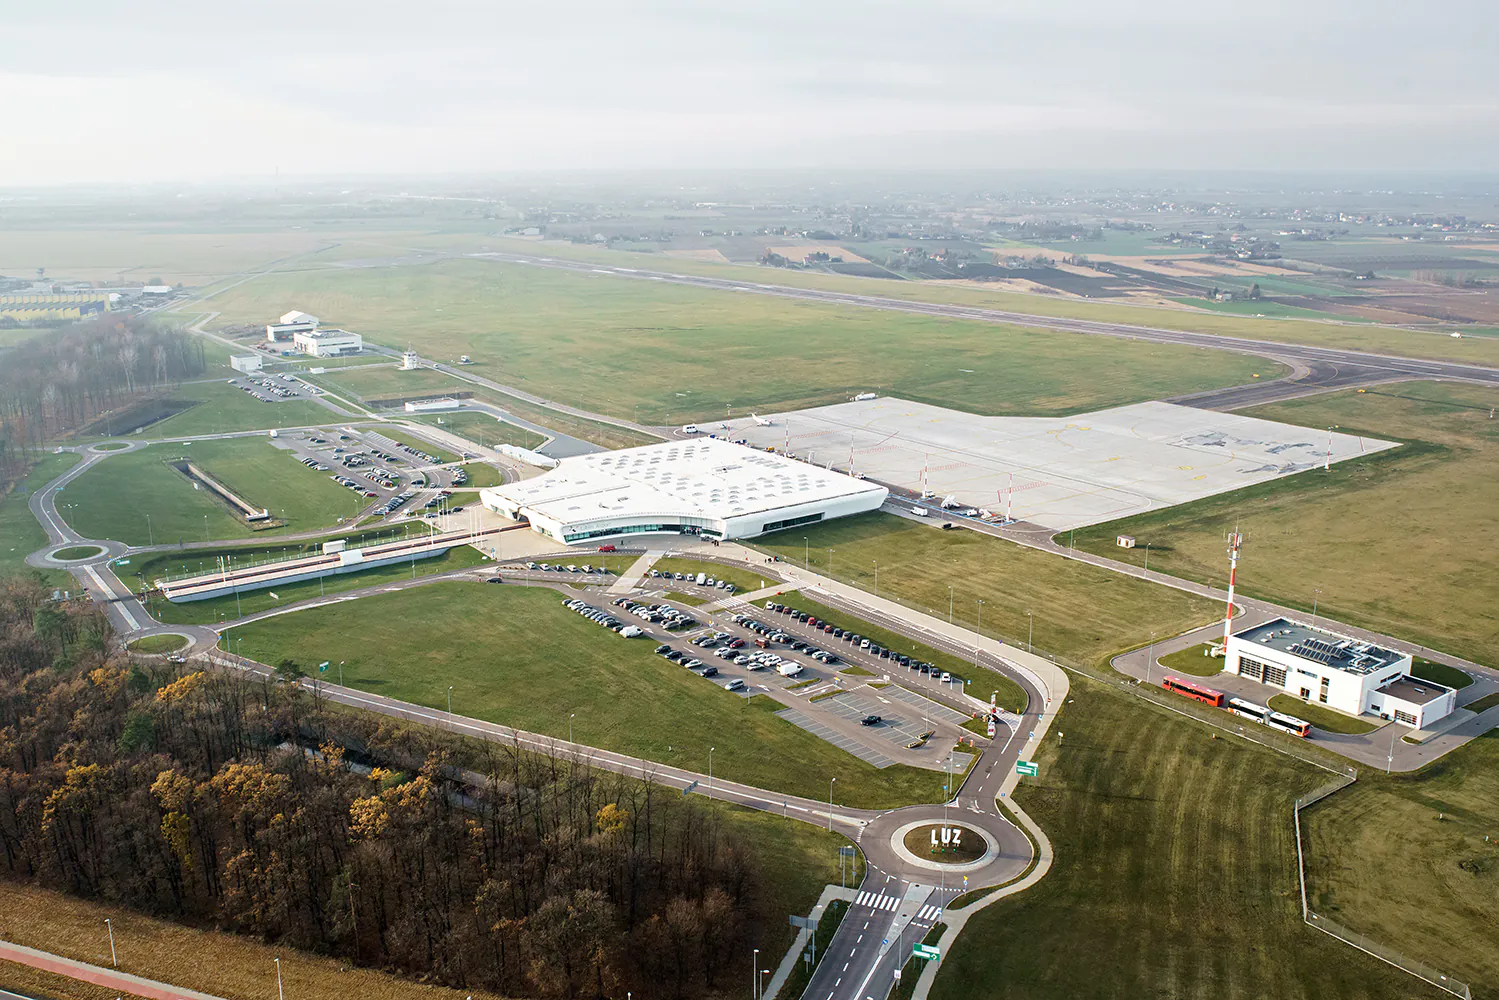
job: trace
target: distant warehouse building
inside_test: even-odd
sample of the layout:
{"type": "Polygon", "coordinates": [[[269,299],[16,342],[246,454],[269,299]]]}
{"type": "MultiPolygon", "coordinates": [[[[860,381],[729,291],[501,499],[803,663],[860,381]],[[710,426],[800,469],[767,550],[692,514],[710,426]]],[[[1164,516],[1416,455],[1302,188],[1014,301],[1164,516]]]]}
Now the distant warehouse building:
{"type": "Polygon", "coordinates": [[[1422,730],[1451,713],[1456,707],[1456,690],[1410,676],[1412,656],[1281,617],[1230,635],[1225,653],[1225,670],[1351,715],[1371,714],[1422,730]]]}
{"type": "Polygon", "coordinates": [[[331,357],[359,353],[362,349],[362,335],[331,329],[316,329],[295,334],[293,341],[295,349],[314,357],[331,357]]]}
{"type": "Polygon", "coordinates": [[[231,355],[230,362],[232,369],[244,373],[252,373],[262,370],[262,359],[260,355],[248,354],[246,355],[231,355]]]}
{"type": "Polygon", "coordinates": [[[282,315],[278,322],[266,325],[266,341],[272,344],[292,342],[296,335],[316,330],[319,324],[318,317],[295,310],[282,315]]]}
{"type": "Polygon", "coordinates": [[[533,529],[564,543],[582,543],[634,534],[661,533],[719,539],[745,538],[878,509],[888,496],[886,488],[792,459],[721,440],[708,438],[666,443],[563,459],[558,467],[542,476],[480,491],[481,501],[488,509],[531,524],[533,529]]]}

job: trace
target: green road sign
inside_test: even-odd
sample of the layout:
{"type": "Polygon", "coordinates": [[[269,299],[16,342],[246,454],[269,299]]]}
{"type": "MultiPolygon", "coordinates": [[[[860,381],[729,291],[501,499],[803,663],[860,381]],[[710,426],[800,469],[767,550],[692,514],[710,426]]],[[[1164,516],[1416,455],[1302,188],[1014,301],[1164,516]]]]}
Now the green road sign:
{"type": "Polygon", "coordinates": [[[932,946],[921,943],[915,943],[913,946],[913,957],[930,960],[937,960],[940,956],[940,949],[936,946],[932,946]]]}
{"type": "Polygon", "coordinates": [[[1024,776],[1035,777],[1039,776],[1039,765],[1033,762],[1022,760],[1017,760],[1015,767],[1017,774],[1024,776]]]}
{"type": "Polygon", "coordinates": [[[330,665],[330,661],[325,661],[320,663],[318,668],[320,673],[326,672],[330,665]]]}

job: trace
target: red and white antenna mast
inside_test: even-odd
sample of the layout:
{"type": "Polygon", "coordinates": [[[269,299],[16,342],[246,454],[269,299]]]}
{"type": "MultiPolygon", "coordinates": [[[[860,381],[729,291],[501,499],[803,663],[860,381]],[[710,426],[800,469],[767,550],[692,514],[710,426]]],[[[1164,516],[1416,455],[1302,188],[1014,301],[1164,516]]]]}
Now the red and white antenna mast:
{"type": "Polygon", "coordinates": [[[1228,553],[1230,565],[1230,573],[1224,625],[1224,636],[1223,649],[1226,656],[1227,645],[1231,630],[1234,606],[1234,595],[1236,580],[1236,573],[1240,550],[1242,543],[1242,536],[1236,528],[1228,537],[1228,553]]]}
{"type": "Polygon", "coordinates": [[[1013,473],[1009,473],[1009,485],[1006,500],[1006,513],[1005,518],[1007,523],[1014,523],[1013,514],[1013,496],[1014,490],[1013,477],[1013,473]]]}

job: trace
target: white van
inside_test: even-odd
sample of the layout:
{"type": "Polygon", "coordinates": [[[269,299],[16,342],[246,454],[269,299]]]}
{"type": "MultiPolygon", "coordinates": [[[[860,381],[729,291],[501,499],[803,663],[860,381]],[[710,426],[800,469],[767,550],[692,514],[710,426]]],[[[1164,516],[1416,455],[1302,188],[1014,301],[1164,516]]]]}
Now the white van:
{"type": "Polygon", "coordinates": [[[643,630],[638,627],[631,625],[627,625],[618,633],[625,638],[632,638],[637,637],[643,634],[643,630]]]}
{"type": "Polygon", "coordinates": [[[777,666],[777,672],[781,675],[787,677],[796,677],[803,671],[803,667],[798,663],[792,661],[788,661],[777,666]]]}
{"type": "Polygon", "coordinates": [[[688,424],[682,427],[682,432],[688,434],[696,434],[700,432],[696,424],[688,424]]]}
{"type": "Polygon", "coordinates": [[[707,577],[705,573],[699,572],[695,578],[695,583],[698,585],[704,585],[706,581],[707,577]]]}
{"type": "Polygon", "coordinates": [[[927,509],[919,506],[914,506],[910,509],[910,513],[914,516],[923,517],[928,517],[929,513],[927,509]]]}

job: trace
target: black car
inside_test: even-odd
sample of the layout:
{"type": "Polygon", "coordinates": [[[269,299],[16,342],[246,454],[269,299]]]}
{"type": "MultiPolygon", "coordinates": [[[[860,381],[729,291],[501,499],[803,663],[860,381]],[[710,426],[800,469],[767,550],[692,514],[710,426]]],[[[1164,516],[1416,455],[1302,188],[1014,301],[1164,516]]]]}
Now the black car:
{"type": "Polygon", "coordinates": [[[880,724],[883,720],[881,715],[872,714],[864,717],[860,720],[862,726],[872,726],[880,724]]]}
{"type": "Polygon", "coordinates": [[[710,665],[701,670],[701,676],[706,677],[713,677],[718,675],[718,669],[714,666],[710,665]]]}
{"type": "Polygon", "coordinates": [[[503,582],[502,578],[498,576],[487,578],[486,583],[494,584],[498,584],[503,582]]]}
{"type": "Polygon", "coordinates": [[[667,644],[662,644],[657,646],[654,651],[658,654],[664,655],[670,651],[671,647],[667,644]]]}

